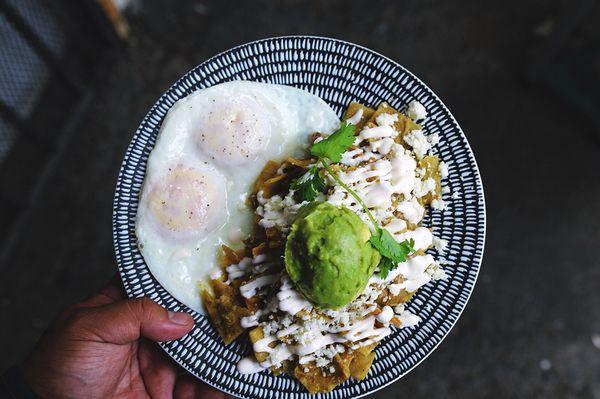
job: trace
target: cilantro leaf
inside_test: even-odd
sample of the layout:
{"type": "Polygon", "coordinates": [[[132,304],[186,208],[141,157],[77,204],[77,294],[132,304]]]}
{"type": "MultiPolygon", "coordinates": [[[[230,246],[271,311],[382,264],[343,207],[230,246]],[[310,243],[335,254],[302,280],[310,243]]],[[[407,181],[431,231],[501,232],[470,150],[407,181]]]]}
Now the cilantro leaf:
{"type": "Polygon", "coordinates": [[[414,251],[414,240],[405,240],[399,244],[392,235],[385,229],[379,227],[369,240],[372,246],[379,251],[382,257],[378,266],[382,278],[386,278],[390,270],[395,269],[400,262],[404,262],[408,254],[414,251]]]}
{"type": "Polygon", "coordinates": [[[388,230],[382,228],[378,228],[374,235],[372,235],[369,241],[373,247],[379,251],[381,255],[392,260],[397,263],[405,261],[407,255],[414,250],[414,242],[411,238],[411,241],[405,240],[401,243],[398,243],[388,230]]]}
{"type": "Polygon", "coordinates": [[[379,276],[383,279],[387,278],[389,272],[397,266],[390,258],[382,257],[378,266],[379,270],[379,276]]]}
{"type": "Polygon", "coordinates": [[[326,138],[312,145],[310,151],[313,156],[323,158],[327,158],[333,162],[340,162],[343,153],[354,143],[355,137],[354,138],[355,125],[343,121],[340,128],[326,138]]]}
{"type": "Polygon", "coordinates": [[[299,178],[292,180],[289,188],[296,190],[294,194],[295,200],[299,202],[308,201],[313,201],[320,192],[324,192],[326,188],[326,182],[321,176],[317,167],[313,166],[312,168],[299,178]]]}

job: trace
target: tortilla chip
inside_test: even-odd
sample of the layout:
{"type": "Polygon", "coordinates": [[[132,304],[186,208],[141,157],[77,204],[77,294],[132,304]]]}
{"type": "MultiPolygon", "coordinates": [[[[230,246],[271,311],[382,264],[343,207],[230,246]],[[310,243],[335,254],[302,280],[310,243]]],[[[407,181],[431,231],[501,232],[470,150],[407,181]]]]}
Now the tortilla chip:
{"type": "Polygon", "coordinates": [[[396,306],[400,304],[408,302],[412,297],[414,294],[414,292],[409,292],[404,289],[402,289],[399,293],[399,294],[394,296],[390,296],[385,302],[384,305],[391,306],[396,306]]]}
{"type": "Polygon", "coordinates": [[[285,359],[279,367],[270,367],[270,369],[275,376],[282,375],[280,374],[286,373],[290,374],[293,373],[295,366],[295,362],[290,361],[285,359]]]}
{"type": "Polygon", "coordinates": [[[289,157],[281,163],[273,161],[268,161],[256,180],[254,188],[254,196],[261,190],[264,198],[269,198],[277,194],[282,194],[288,191],[291,181],[303,174],[310,164],[312,160],[308,159],[304,160],[297,159],[289,157]]]}
{"type": "Polygon", "coordinates": [[[331,373],[327,370],[325,371],[315,365],[314,362],[302,365],[297,365],[294,370],[294,375],[300,382],[311,394],[320,392],[324,393],[329,392],[337,386],[345,381],[347,378],[337,366],[332,366],[335,368],[335,372],[331,373]]]}
{"type": "Polygon", "coordinates": [[[331,365],[322,369],[316,366],[314,362],[303,365],[298,365],[294,370],[294,375],[310,393],[324,392],[328,392],[351,377],[360,380],[364,379],[368,373],[375,356],[374,349],[377,345],[376,343],[353,350],[347,349],[345,352],[336,354],[331,365]],[[332,373],[329,369],[331,366],[336,370],[332,373]]]}
{"type": "Polygon", "coordinates": [[[213,324],[227,346],[229,344],[245,331],[240,324],[241,318],[251,314],[250,310],[244,307],[236,292],[235,288],[218,280],[211,280],[210,284],[214,292],[214,296],[206,290],[201,290],[201,299],[213,324]]]}
{"type": "Polygon", "coordinates": [[[237,264],[242,260],[243,256],[243,251],[236,251],[226,245],[221,245],[222,254],[220,260],[221,265],[225,267],[230,265],[237,264]]]}
{"type": "Polygon", "coordinates": [[[255,182],[254,189],[254,193],[258,192],[261,185],[267,180],[275,176],[280,166],[280,163],[270,160],[266,164],[261,171],[258,177],[255,182]]]}
{"type": "MultiPolygon", "coordinates": [[[[264,338],[264,333],[261,327],[256,327],[251,330],[250,330],[249,334],[250,340],[253,344],[260,340],[264,338]]],[[[255,352],[255,358],[256,358],[258,362],[263,362],[268,359],[269,354],[266,352],[255,352]]]]}
{"type": "Polygon", "coordinates": [[[363,380],[367,375],[369,371],[375,356],[374,348],[375,348],[377,344],[373,344],[367,346],[361,347],[352,352],[354,355],[350,364],[350,372],[353,378],[359,380],[363,380]]]}
{"type": "MultiPolygon", "coordinates": [[[[292,166],[303,169],[308,169],[312,161],[311,159],[297,159],[292,157],[288,157],[284,163],[284,164],[287,163],[292,166]]],[[[283,168],[287,171],[287,167],[283,168]]]]}
{"type": "Polygon", "coordinates": [[[428,205],[435,199],[441,198],[441,177],[439,171],[439,166],[440,162],[438,156],[426,156],[421,160],[419,162],[419,167],[425,170],[423,180],[430,178],[434,179],[435,183],[435,189],[434,193],[429,193],[425,196],[418,199],[418,201],[424,205],[428,205]]]}
{"type": "Polygon", "coordinates": [[[291,180],[291,176],[288,174],[278,174],[266,180],[260,185],[259,190],[263,192],[263,198],[269,198],[277,194],[280,194],[284,192],[289,188],[291,180]]]}
{"type": "Polygon", "coordinates": [[[394,124],[394,129],[399,132],[399,134],[396,140],[399,144],[404,144],[403,137],[408,133],[413,130],[421,129],[420,125],[414,122],[407,116],[399,112],[388,104],[384,102],[380,104],[380,105],[372,115],[367,124],[368,127],[373,127],[377,125],[376,120],[377,116],[383,113],[392,114],[397,115],[397,120],[394,124]]]}
{"type": "Polygon", "coordinates": [[[356,127],[355,133],[358,134],[362,130],[364,126],[371,118],[375,110],[356,102],[351,102],[345,112],[342,119],[345,120],[350,118],[353,116],[361,109],[364,111],[359,122],[355,125],[356,127]]]}
{"type": "Polygon", "coordinates": [[[344,376],[347,380],[351,375],[350,364],[352,362],[353,356],[352,351],[346,349],[346,351],[340,354],[340,352],[334,356],[333,360],[336,366],[344,376]]]}
{"type": "Polygon", "coordinates": [[[258,256],[267,252],[268,252],[269,248],[267,243],[265,242],[262,243],[252,248],[252,257],[254,258],[258,256]]]}

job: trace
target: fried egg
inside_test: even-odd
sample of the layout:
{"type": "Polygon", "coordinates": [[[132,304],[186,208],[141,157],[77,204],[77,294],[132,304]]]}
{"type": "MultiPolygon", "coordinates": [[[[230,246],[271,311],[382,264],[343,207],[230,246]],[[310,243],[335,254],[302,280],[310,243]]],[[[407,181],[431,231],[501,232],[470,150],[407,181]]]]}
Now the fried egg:
{"type": "Polygon", "coordinates": [[[199,293],[199,286],[208,279],[210,271],[217,265],[219,246],[225,244],[234,248],[243,246],[242,240],[250,234],[254,215],[245,202],[261,170],[269,160],[280,162],[289,156],[299,157],[304,154],[312,132],[332,133],[339,125],[339,119],[333,110],[320,98],[303,90],[286,86],[244,81],[236,81],[221,84],[195,92],[175,103],[165,117],[154,148],[149,157],[136,219],[136,231],[139,248],[151,272],[164,288],[180,301],[196,311],[204,313],[199,293]]]}

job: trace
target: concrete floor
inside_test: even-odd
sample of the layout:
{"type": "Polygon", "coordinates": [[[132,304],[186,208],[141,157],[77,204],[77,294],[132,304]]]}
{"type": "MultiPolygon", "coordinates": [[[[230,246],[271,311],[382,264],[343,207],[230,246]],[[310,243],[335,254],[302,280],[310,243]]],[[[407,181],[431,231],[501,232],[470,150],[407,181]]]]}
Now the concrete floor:
{"type": "Polygon", "coordinates": [[[595,252],[600,244],[600,146],[592,140],[592,128],[559,99],[523,79],[536,48],[544,43],[544,29],[558,23],[572,5],[566,1],[526,1],[482,2],[410,1],[400,2],[333,0],[323,1],[177,2],[177,8],[167,2],[149,1],[130,10],[131,38],[103,84],[89,113],[52,170],[27,218],[24,230],[0,268],[0,370],[20,360],[58,311],[101,286],[115,271],[111,234],[112,197],[118,168],[133,131],[156,98],[176,79],[202,60],[234,45],[262,37],[302,33],[338,37],[370,47],[400,62],[430,85],[447,104],[467,134],[481,168],[488,206],[488,235],[482,271],[474,293],[463,316],[443,344],[409,376],[372,396],[376,398],[523,398],[600,398],[600,259],[595,252]]]}

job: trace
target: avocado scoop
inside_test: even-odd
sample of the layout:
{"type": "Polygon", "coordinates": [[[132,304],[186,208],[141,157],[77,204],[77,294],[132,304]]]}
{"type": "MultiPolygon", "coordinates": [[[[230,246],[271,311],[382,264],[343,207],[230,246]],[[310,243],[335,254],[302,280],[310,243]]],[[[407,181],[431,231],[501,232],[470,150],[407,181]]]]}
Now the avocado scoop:
{"type": "Polygon", "coordinates": [[[347,208],[338,208],[326,202],[314,202],[303,207],[291,227],[285,246],[284,263],[291,280],[299,291],[317,307],[334,309],[346,305],[362,293],[369,279],[380,260],[380,255],[368,241],[371,235],[370,229],[357,215],[347,208]]]}

